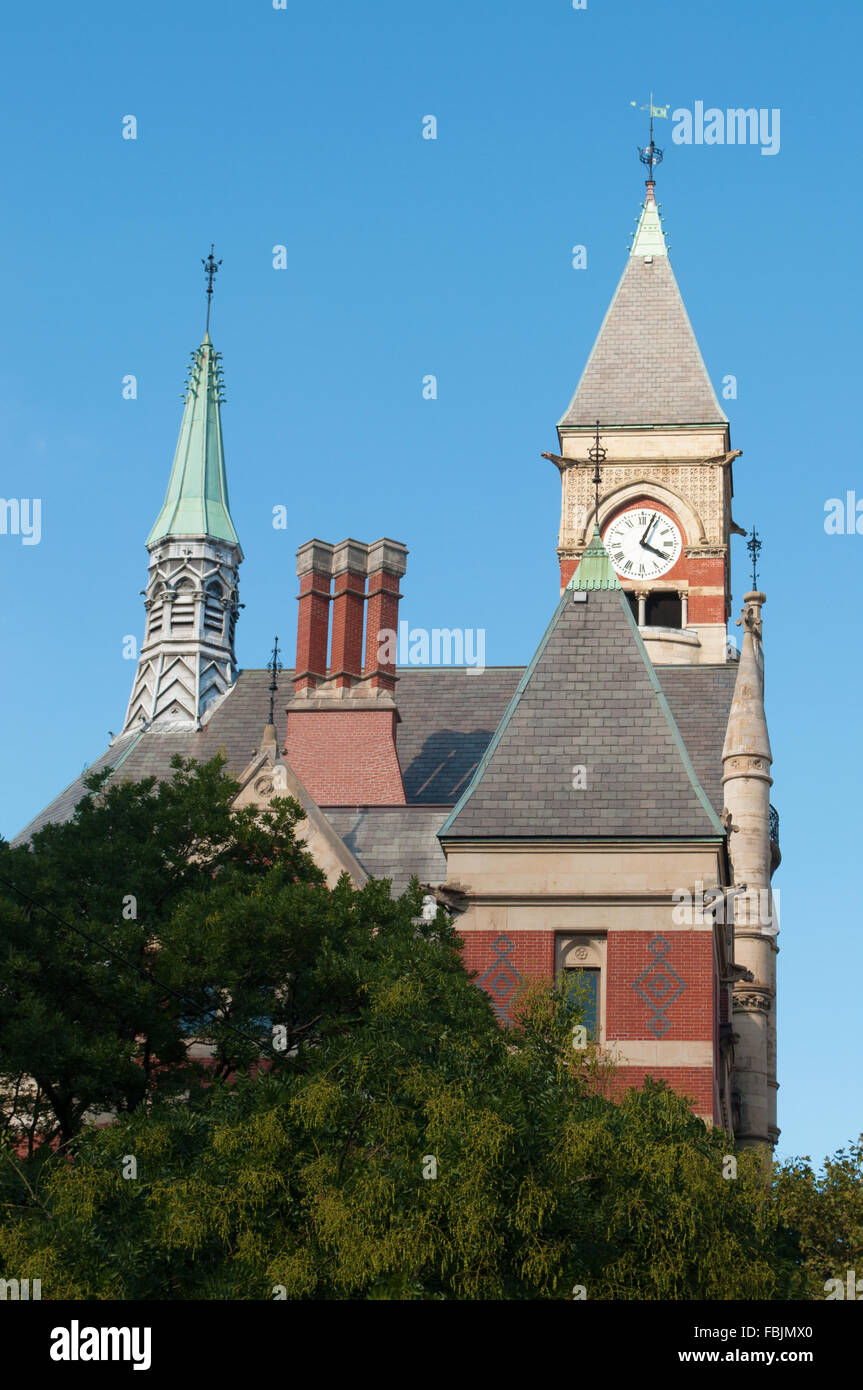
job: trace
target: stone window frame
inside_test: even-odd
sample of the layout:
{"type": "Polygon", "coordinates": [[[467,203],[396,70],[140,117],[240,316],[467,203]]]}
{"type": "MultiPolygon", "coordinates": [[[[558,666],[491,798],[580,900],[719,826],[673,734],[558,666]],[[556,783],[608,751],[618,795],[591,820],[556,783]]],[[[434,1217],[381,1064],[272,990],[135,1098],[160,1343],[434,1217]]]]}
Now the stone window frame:
{"type": "Polygon", "coordinates": [[[606,1009],[608,989],[607,962],[607,934],[584,932],[555,932],[555,980],[562,970],[572,968],[589,968],[598,969],[599,1034],[597,1044],[603,1046],[607,1037],[606,1024],[606,1009]]]}

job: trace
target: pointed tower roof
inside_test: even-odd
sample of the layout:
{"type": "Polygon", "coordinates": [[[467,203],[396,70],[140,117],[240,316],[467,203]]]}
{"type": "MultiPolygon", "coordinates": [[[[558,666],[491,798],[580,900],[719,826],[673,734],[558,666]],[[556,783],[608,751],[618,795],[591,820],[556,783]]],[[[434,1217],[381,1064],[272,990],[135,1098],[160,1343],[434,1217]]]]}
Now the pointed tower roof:
{"type": "Polygon", "coordinates": [[[571,403],[557,428],[592,425],[598,417],[604,426],[727,423],[712,387],[671,266],[653,188],[650,181],[629,258],[571,403]]]}
{"type": "Polygon", "coordinates": [[[594,531],[589,545],[582,557],[578,567],[568,585],[568,589],[585,591],[596,590],[621,589],[617,575],[603,544],[598,525],[594,522],[594,531]]]}
{"type": "Polygon", "coordinates": [[[624,595],[597,534],[564,595],[467,790],[440,830],[440,838],[717,838],[724,830],[698,779],[624,595]],[[578,788],[575,769],[584,768],[584,785],[578,788]]]}
{"type": "Polygon", "coordinates": [[[207,332],[201,345],[193,354],[185,401],[185,407],[165,501],[147,540],[148,546],[169,536],[206,536],[240,545],[230,514],[220,415],[222,388],[220,361],[207,332]]]}
{"type": "Polygon", "coordinates": [[[772,754],[767,726],[764,699],[764,666],[761,609],[767,598],[761,591],[754,590],[744,595],[744,607],[740,622],[743,626],[744,632],[733,697],[729,715],[722,757],[724,761],[739,756],[755,757],[764,760],[768,765],[772,763],[772,754]]]}

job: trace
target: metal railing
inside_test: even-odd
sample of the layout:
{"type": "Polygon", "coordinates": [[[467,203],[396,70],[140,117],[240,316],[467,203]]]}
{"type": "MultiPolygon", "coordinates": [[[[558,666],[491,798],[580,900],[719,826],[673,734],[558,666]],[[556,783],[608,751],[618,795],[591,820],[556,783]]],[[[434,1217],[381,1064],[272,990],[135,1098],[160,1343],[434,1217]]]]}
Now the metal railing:
{"type": "Polygon", "coordinates": [[[769,835],[770,841],[778,846],[779,844],[779,815],[772,803],[769,807],[769,835]]]}

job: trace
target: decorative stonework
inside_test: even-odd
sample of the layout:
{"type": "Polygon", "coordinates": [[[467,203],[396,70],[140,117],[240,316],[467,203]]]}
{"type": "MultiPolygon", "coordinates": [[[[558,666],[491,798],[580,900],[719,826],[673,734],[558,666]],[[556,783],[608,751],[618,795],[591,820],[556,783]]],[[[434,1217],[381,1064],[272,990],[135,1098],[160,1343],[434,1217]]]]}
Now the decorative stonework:
{"type": "Polygon", "coordinates": [[[238,569],[242,556],[238,546],[208,538],[176,540],[168,537],[152,545],[145,604],[146,630],[123,731],[145,727],[155,721],[197,725],[212,703],[230,688],[237,676],[234,649],[235,625],[240,606],[238,595],[238,569]]]}
{"type": "MultiPolygon", "coordinates": [[[[722,544],[725,520],[725,483],[722,469],[704,465],[696,466],[656,465],[647,461],[631,465],[604,464],[602,474],[603,494],[606,499],[623,488],[634,484],[643,485],[648,494],[652,483],[658,485],[673,495],[668,505],[676,498],[688,505],[694,513],[702,533],[686,537],[695,555],[710,555],[711,547],[718,548],[718,555],[725,555],[725,548],[722,544]],[[697,545],[702,536],[708,541],[708,548],[697,545]]],[[[563,499],[561,544],[583,545],[586,527],[593,517],[594,501],[591,468],[573,467],[566,470],[563,477],[563,499]]]]}
{"type": "Polygon", "coordinates": [[[768,993],[760,991],[749,991],[747,992],[735,992],[733,996],[733,1006],[735,1010],[741,1010],[749,1012],[756,1011],[767,1013],[771,1012],[771,999],[768,993]]]}

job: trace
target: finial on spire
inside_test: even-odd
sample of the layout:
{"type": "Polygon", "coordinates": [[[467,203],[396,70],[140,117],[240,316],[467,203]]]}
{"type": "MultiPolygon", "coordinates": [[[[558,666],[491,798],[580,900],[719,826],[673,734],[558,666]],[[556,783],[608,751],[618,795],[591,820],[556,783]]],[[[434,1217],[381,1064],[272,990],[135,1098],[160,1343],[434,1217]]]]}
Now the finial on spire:
{"type": "MultiPolygon", "coordinates": [[[[654,117],[663,118],[668,118],[668,106],[663,107],[654,105],[653,94],[651,91],[649,106],[640,106],[641,111],[649,110],[650,115],[649,134],[650,138],[647,146],[637,147],[640,161],[648,167],[648,178],[646,182],[648,193],[652,194],[654,183],[654,167],[663,161],[663,150],[655,145],[653,125],[654,117]]],[[[634,101],[630,101],[631,107],[638,104],[634,101]]]]}
{"type": "Polygon", "coordinates": [[[274,643],[274,647],[267,669],[272,677],[268,688],[270,692],[269,707],[269,724],[274,726],[274,710],[275,698],[278,688],[277,675],[284,669],[279,657],[278,639],[276,635],[274,643]]]}
{"type": "Polygon", "coordinates": [[[757,567],[759,554],[762,548],[762,543],[758,536],[754,525],[746,546],[752,556],[752,582],[753,590],[757,591],[758,587],[758,576],[757,567]]]}
{"type": "Polygon", "coordinates": [[[214,243],[211,245],[209,257],[202,262],[207,280],[207,305],[206,332],[209,332],[211,304],[214,286],[215,277],[222,263],[221,259],[216,261],[213,254],[214,250],[214,243]]]}

